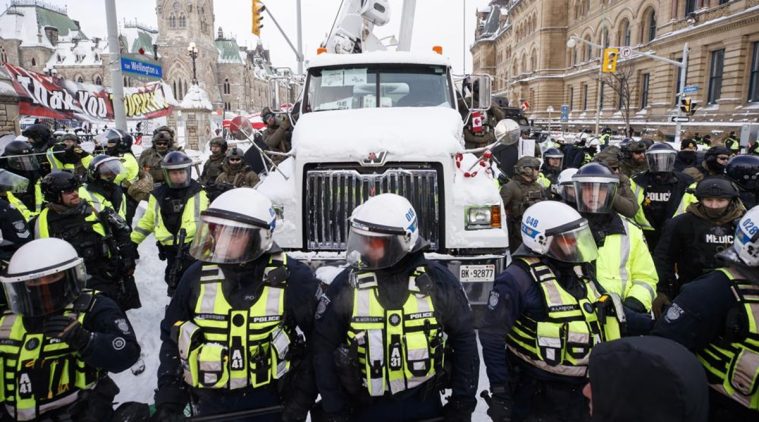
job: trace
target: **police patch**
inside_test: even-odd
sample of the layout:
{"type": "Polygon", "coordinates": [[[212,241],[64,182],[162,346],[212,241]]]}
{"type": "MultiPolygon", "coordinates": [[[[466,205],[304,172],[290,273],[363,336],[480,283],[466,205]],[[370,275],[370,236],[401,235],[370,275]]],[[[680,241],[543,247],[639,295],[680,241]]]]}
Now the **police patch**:
{"type": "Polygon", "coordinates": [[[30,350],[34,350],[38,347],[39,343],[37,339],[38,338],[31,338],[26,344],[26,349],[32,351],[30,350]]]}
{"type": "Polygon", "coordinates": [[[492,290],[489,297],[488,302],[488,307],[490,310],[494,310],[497,306],[499,302],[500,296],[498,292],[494,290],[492,290]]]}
{"type": "Polygon", "coordinates": [[[317,305],[317,307],[314,318],[318,320],[322,317],[323,313],[326,311],[327,307],[331,301],[330,301],[329,297],[325,294],[322,294],[319,299],[319,301],[317,305]]]}
{"type": "Polygon", "coordinates": [[[400,322],[400,316],[397,314],[392,314],[389,319],[390,324],[393,326],[397,326],[400,322]]]}
{"type": "Polygon", "coordinates": [[[117,337],[113,339],[112,343],[112,347],[116,350],[121,350],[125,348],[126,342],[124,338],[120,337],[117,337]]]}
{"type": "Polygon", "coordinates": [[[668,322],[672,322],[676,320],[682,315],[685,313],[684,311],[678,304],[674,303],[668,309],[665,315],[665,320],[668,322]]]}
{"type": "Polygon", "coordinates": [[[115,320],[114,321],[114,322],[117,327],[121,332],[125,334],[129,334],[130,330],[129,326],[126,320],[127,319],[120,318],[115,320]]]}

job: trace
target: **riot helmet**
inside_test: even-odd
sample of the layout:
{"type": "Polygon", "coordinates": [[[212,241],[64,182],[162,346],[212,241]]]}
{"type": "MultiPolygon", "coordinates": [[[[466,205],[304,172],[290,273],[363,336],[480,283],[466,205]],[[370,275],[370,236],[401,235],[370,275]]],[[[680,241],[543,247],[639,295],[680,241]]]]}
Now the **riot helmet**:
{"type": "Polygon", "coordinates": [[[417,214],[410,202],[405,198],[397,194],[385,193],[370,198],[365,202],[354,209],[350,218],[350,231],[348,237],[346,249],[346,257],[349,263],[361,269],[375,270],[389,268],[401,261],[407,254],[411,252],[420,240],[418,227],[417,214]]]}
{"type": "Polygon", "coordinates": [[[40,168],[38,160],[32,155],[34,152],[31,146],[26,142],[18,140],[14,140],[7,144],[3,153],[6,168],[13,171],[27,172],[38,171],[40,168]]]}
{"type": "Polygon", "coordinates": [[[61,171],[53,171],[44,177],[41,182],[41,189],[44,197],[47,202],[58,204],[63,204],[63,199],[62,194],[76,192],[81,185],[79,178],[75,175],[69,172],[61,171]]]}
{"type": "Polygon", "coordinates": [[[609,168],[602,164],[598,163],[590,163],[583,166],[577,171],[572,178],[577,198],[576,203],[577,210],[582,213],[611,213],[613,201],[619,184],[619,179],[609,168]]]}
{"type": "Polygon", "coordinates": [[[576,196],[575,189],[572,178],[579,170],[575,168],[568,168],[559,173],[556,184],[551,187],[553,193],[561,197],[564,202],[573,206],[576,202],[576,196]]]}
{"type": "Polygon", "coordinates": [[[161,162],[161,166],[164,177],[164,182],[167,184],[169,188],[176,189],[184,188],[189,186],[191,182],[191,172],[192,160],[183,151],[171,151],[165,156],[161,162]]]}
{"type": "Polygon", "coordinates": [[[14,253],[9,262],[6,274],[0,277],[9,307],[13,313],[28,317],[41,317],[61,311],[78,297],[87,279],[87,275],[83,260],[78,255],[73,246],[66,241],[58,238],[40,238],[32,241],[22,246],[14,253]]]}
{"type": "Polygon", "coordinates": [[[133,143],[133,137],[129,133],[116,129],[109,129],[105,132],[98,136],[98,140],[101,145],[105,144],[106,154],[113,156],[117,156],[124,153],[131,152],[131,147],[133,143]]]}
{"type": "Polygon", "coordinates": [[[91,162],[88,167],[87,177],[89,182],[94,182],[98,180],[103,180],[109,182],[113,182],[118,175],[125,171],[119,158],[107,155],[97,155],[91,162]]]}
{"type": "Polygon", "coordinates": [[[586,263],[595,260],[598,254],[597,247],[587,220],[580,215],[577,211],[568,205],[557,201],[543,201],[530,206],[524,213],[521,223],[521,235],[524,246],[536,254],[563,262],[574,263],[586,263]]]}
{"type": "Polygon", "coordinates": [[[564,155],[559,149],[555,148],[549,148],[544,151],[543,156],[546,168],[554,170],[559,170],[563,168],[563,161],[564,155]]]}
{"type": "Polygon", "coordinates": [[[751,155],[736,155],[728,163],[726,167],[726,174],[741,188],[747,191],[755,191],[759,190],[759,156],[751,155]]]}
{"type": "Polygon", "coordinates": [[[670,145],[662,143],[656,143],[649,148],[645,153],[649,168],[649,171],[653,173],[670,173],[674,171],[674,166],[677,153],[670,145]]]}
{"type": "Polygon", "coordinates": [[[273,244],[273,232],[276,226],[276,215],[271,202],[266,196],[251,188],[244,187],[230,190],[223,193],[210,204],[207,210],[201,212],[200,226],[191,246],[190,253],[193,257],[203,262],[222,264],[240,264],[254,260],[270,250],[273,244]]]}
{"type": "Polygon", "coordinates": [[[746,212],[737,224],[732,246],[716,256],[719,260],[731,263],[754,270],[754,277],[750,278],[751,282],[757,283],[759,279],[755,271],[759,265],[759,205],[746,212]]]}
{"type": "Polygon", "coordinates": [[[729,148],[722,146],[713,146],[707,150],[704,156],[704,161],[708,169],[716,173],[721,174],[725,171],[727,164],[732,153],[729,148]]]}

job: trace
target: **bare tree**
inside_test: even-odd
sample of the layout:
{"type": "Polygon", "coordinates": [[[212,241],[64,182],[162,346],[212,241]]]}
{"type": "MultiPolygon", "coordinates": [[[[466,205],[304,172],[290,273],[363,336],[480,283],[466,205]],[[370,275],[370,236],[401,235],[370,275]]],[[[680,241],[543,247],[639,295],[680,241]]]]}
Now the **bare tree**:
{"type": "Polygon", "coordinates": [[[627,136],[630,136],[632,132],[630,122],[632,112],[631,109],[631,103],[633,84],[633,76],[634,72],[632,64],[619,64],[615,73],[604,73],[601,77],[602,83],[611,88],[619,101],[620,109],[625,123],[627,136]]]}

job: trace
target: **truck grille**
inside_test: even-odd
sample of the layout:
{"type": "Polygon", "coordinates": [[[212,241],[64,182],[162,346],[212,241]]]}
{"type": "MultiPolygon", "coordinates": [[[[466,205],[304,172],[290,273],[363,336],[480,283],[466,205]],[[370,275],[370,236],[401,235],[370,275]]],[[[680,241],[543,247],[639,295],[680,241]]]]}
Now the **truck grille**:
{"type": "Polygon", "coordinates": [[[380,173],[362,173],[353,169],[307,170],[306,175],[304,209],[306,242],[308,250],[345,250],[349,228],[348,220],[354,208],[373,196],[383,193],[395,193],[405,197],[411,202],[418,215],[420,235],[430,242],[432,251],[440,247],[440,195],[438,180],[438,171],[431,168],[388,168],[380,173]]]}

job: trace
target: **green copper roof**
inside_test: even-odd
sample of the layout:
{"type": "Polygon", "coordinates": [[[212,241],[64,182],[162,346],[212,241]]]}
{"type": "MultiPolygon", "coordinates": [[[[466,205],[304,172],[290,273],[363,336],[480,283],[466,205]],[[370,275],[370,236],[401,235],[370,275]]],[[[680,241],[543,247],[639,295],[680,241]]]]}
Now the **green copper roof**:
{"type": "Polygon", "coordinates": [[[238,63],[242,64],[243,62],[240,57],[240,52],[238,44],[234,40],[217,39],[215,42],[216,47],[219,52],[219,62],[226,63],[238,63]]]}
{"type": "Polygon", "coordinates": [[[44,27],[48,26],[57,28],[59,36],[63,37],[68,36],[70,32],[80,32],[74,21],[64,14],[41,7],[36,7],[37,20],[39,27],[44,27]]]}
{"type": "Polygon", "coordinates": [[[132,53],[137,53],[141,47],[147,53],[152,53],[153,49],[153,42],[151,36],[146,32],[140,31],[137,36],[133,42],[131,47],[129,51],[132,53]]]}

